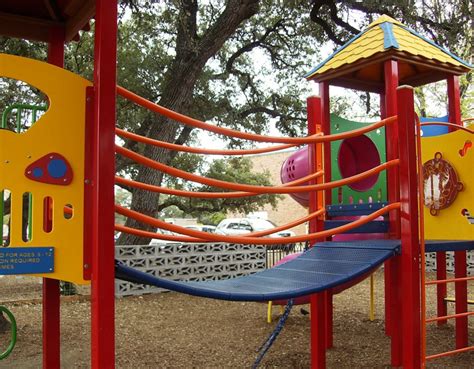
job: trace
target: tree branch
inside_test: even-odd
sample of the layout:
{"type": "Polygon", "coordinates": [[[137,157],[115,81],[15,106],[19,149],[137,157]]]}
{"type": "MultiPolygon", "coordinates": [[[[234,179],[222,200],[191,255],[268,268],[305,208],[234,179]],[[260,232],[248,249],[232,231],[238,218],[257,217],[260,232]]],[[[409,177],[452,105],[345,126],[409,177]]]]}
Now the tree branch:
{"type": "Polygon", "coordinates": [[[345,22],[337,16],[338,11],[335,2],[330,0],[317,0],[313,2],[313,6],[310,12],[310,16],[311,20],[321,26],[328,37],[332,41],[338,45],[342,45],[346,42],[340,38],[333,30],[329,23],[320,16],[322,13],[322,8],[325,6],[329,8],[329,15],[331,20],[337,25],[341,27],[345,30],[352,34],[356,34],[360,32],[360,31],[349,24],[345,22]]]}
{"type": "Polygon", "coordinates": [[[177,34],[176,49],[177,53],[182,52],[186,52],[197,53],[197,43],[198,39],[197,30],[197,17],[198,5],[197,0],[181,0],[181,5],[177,23],[177,34]]]}
{"type": "Polygon", "coordinates": [[[199,55],[206,61],[218,52],[229,37],[233,35],[241,22],[249,18],[258,12],[259,8],[259,0],[229,0],[224,10],[212,26],[208,28],[207,32],[202,36],[199,48],[199,55]]]}
{"type": "Polygon", "coordinates": [[[283,20],[279,19],[270,27],[266,29],[264,34],[260,37],[254,41],[242,47],[235,52],[228,60],[226,64],[226,71],[230,73],[234,70],[233,65],[236,59],[245,53],[263,45],[269,36],[283,26],[283,20]]]}

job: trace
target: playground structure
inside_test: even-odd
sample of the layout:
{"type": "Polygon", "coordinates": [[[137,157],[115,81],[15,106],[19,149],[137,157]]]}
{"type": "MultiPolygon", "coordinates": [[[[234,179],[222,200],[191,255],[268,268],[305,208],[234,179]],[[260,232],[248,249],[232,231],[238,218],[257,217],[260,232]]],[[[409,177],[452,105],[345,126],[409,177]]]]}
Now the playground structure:
{"type": "Polygon", "coordinates": [[[11,191],[10,247],[3,249],[13,273],[35,274],[44,278],[43,363],[44,368],[60,368],[58,279],[79,283],[92,283],[92,368],[114,368],[114,277],[146,283],[195,295],[229,300],[264,301],[311,296],[311,367],[325,368],[325,351],[332,346],[332,295],[335,290],[350,287],[385,262],[386,310],[386,332],[391,337],[392,365],[407,368],[422,368],[426,360],[474,349],[468,346],[467,311],[467,281],[474,278],[466,276],[466,250],[473,248],[473,229],[465,214],[473,211],[472,174],[469,169],[474,153],[467,146],[472,140],[472,131],[461,128],[458,77],[471,67],[389,17],[383,16],[306,76],[320,84],[320,96],[308,98],[308,136],[300,138],[268,137],[219,128],[182,115],[152,103],[115,84],[116,1],[99,0],[82,2],[71,1],[75,6],[63,9],[66,22],[41,22],[43,6],[29,7],[29,15],[39,19],[25,24],[24,9],[6,1],[10,14],[0,26],[1,34],[50,42],[48,62],[62,66],[64,42],[72,40],[95,13],[96,23],[95,75],[92,83],[60,68],[29,59],[0,54],[0,76],[21,80],[38,88],[49,97],[49,108],[25,134],[0,129],[2,147],[0,188],[11,191]],[[275,244],[282,240],[261,237],[277,229],[240,236],[223,236],[190,230],[163,222],[114,204],[114,182],[173,195],[201,197],[252,196],[261,193],[309,193],[309,215],[278,228],[285,229],[306,221],[310,222],[310,234],[288,238],[289,242],[310,241],[314,244],[305,254],[285,264],[250,276],[223,281],[200,282],[177,282],[154,277],[120,264],[114,265],[113,229],[156,238],[154,233],[114,225],[114,211],[154,226],[183,234],[179,236],[158,236],[166,240],[275,244]],[[309,174],[280,186],[262,187],[231,183],[201,177],[172,168],[115,145],[115,135],[149,144],[204,154],[247,154],[309,144],[309,174]],[[182,123],[235,137],[281,144],[265,149],[227,151],[188,148],[138,136],[115,128],[115,93],[144,107],[182,123]],[[330,134],[329,84],[380,93],[383,120],[349,132],[330,134]],[[427,320],[442,323],[456,318],[456,351],[429,356],[425,356],[424,277],[424,251],[438,251],[438,281],[428,283],[438,285],[438,317],[427,320]],[[353,138],[385,127],[387,161],[361,172],[341,173],[341,179],[332,179],[331,142],[353,138]],[[448,80],[448,118],[453,133],[425,138],[421,144],[414,111],[413,89],[402,84],[417,86],[441,79],[448,80]],[[227,192],[192,193],[148,185],[115,176],[113,161],[116,153],[171,175],[231,190],[227,192]],[[361,204],[333,203],[334,189],[372,177],[385,170],[387,175],[387,203],[377,200],[361,204]],[[431,202],[420,214],[426,226],[418,223],[420,182],[431,185],[439,174],[422,179],[421,162],[434,159],[433,167],[443,163],[449,174],[457,173],[457,181],[432,191],[431,202]],[[354,232],[387,233],[387,239],[344,242],[325,241],[335,233],[354,232]],[[25,192],[32,195],[31,240],[22,239],[22,199],[25,192]],[[456,315],[446,316],[445,285],[456,282],[456,315]],[[445,251],[456,251],[456,278],[448,280],[445,274],[445,251]],[[326,222],[331,216],[367,216],[350,222],[345,220],[326,222]],[[23,257],[36,259],[20,269],[15,261],[23,257]],[[388,221],[374,221],[379,217],[388,215],[388,221]],[[444,241],[423,242],[425,237],[444,241]]]}

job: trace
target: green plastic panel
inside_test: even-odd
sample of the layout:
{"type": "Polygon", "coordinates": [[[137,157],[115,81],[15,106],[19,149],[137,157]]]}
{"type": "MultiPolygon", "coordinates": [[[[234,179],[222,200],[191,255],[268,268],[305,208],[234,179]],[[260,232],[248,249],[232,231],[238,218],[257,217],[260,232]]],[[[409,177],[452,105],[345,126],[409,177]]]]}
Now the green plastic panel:
{"type": "MultiPolygon", "coordinates": [[[[374,202],[383,202],[387,201],[386,171],[380,172],[374,185],[369,189],[364,191],[352,189],[348,186],[343,186],[332,190],[332,203],[337,204],[341,203],[345,204],[362,202],[365,203],[369,202],[369,197],[374,202]]],[[[363,127],[371,123],[364,123],[347,120],[331,113],[331,121],[330,134],[342,133],[363,127]]],[[[338,162],[341,145],[344,140],[331,142],[331,170],[332,180],[337,180],[343,178],[340,167],[346,164],[338,162]]],[[[378,152],[381,164],[386,161],[385,138],[385,128],[381,128],[364,134],[373,142],[378,152]]],[[[353,155],[357,158],[358,153],[354,151],[353,155]]],[[[360,153],[361,156],[368,153],[360,153]]]]}

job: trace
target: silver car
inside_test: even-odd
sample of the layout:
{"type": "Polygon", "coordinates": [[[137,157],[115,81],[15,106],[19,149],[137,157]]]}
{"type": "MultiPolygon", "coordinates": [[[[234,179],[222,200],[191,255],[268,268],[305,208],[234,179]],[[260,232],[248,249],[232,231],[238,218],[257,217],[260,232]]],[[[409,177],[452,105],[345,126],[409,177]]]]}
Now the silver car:
{"type": "MultiPolygon", "coordinates": [[[[244,234],[261,231],[270,230],[276,227],[276,225],[270,221],[265,219],[257,218],[228,218],[221,221],[217,226],[216,231],[223,234],[230,235],[237,235],[244,234]]],[[[268,237],[274,238],[279,237],[286,237],[295,236],[295,232],[287,230],[283,230],[268,235],[268,237]]]]}

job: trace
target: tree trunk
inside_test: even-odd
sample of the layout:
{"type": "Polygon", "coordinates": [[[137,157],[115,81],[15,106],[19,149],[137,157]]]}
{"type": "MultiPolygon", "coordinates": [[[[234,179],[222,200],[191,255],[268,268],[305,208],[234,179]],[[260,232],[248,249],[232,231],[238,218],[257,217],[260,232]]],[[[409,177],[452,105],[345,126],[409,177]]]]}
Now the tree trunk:
{"type": "MultiPolygon", "coordinates": [[[[202,37],[197,37],[196,28],[197,1],[183,1],[177,26],[178,32],[175,58],[172,66],[166,75],[160,104],[175,111],[185,114],[189,111],[192,103],[194,88],[208,60],[216,55],[227,39],[232,36],[241,23],[258,12],[258,0],[229,0],[225,9],[213,25],[211,25],[202,37]]],[[[151,125],[147,136],[152,138],[170,142],[175,142],[182,124],[157,115],[151,125]]],[[[132,198],[131,209],[156,218],[159,201],[159,194],[141,190],[136,189],[132,190],[132,198]]],[[[168,150],[148,145],[143,153],[147,157],[165,164],[169,164],[175,154],[168,150]]],[[[161,184],[163,177],[163,173],[141,166],[135,180],[142,182],[157,185],[161,184]]],[[[148,244],[150,239],[128,234],[122,234],[118,241],[119,244],[148,244]]],[[[129,227],[153,231],[153,227],[138,222],[129,218],[125,225],[129,227]]],[[[184,138],[189,138],[191,130],[183,132],[184,138]]]]}

